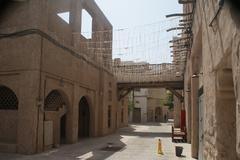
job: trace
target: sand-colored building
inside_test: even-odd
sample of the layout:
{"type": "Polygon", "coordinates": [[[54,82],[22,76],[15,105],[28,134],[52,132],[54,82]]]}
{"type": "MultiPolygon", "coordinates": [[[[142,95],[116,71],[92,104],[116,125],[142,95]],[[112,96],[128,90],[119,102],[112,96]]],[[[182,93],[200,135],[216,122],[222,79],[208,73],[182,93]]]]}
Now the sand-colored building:
{"type": "Polygon", "coordinates": [[[185,72],[185,107],[187,114],[187,122],[188,140],[192,146],[192,156],[201,160],[233,160],[240,159],[240,129],[239,120],[240,114],[239,110],[240,80],[239,64],[240,42],[240,16],[239,12],[235,10],[233,6],[222,0],[218,1],[214,0],[210,0],[206,1],[195,1],[192,3],[184,3],[184,13],[193,13],[192,15],[184,17],[193,23],[189,26],[193,33],[191,50],[188,54],[185,72]]]}
{"type": "Polygon", "coordinates": [[[169,109],[169,106],[164,105],[166,97],[166,89],[162,88],[155,88],[157,89],[151,88],[142,88],[140,89],[135,89],[129,96],[131,97],[130,104],[132,100],[134,102],[133,107],[130,111],[129,116],[129,121],[135,123],[157,122],[167,122],[168,119],[173,119],[174,117],[174,110],[169,109]]]}
{"type": "Polygon", "coordinates": [[[96,4],[94,0],[73,0],[69,1],[63,0],[30,0],[28,1],[12,1],[10,7],[1,15],[0,26],[0,115],[1,119],[0,124],[0,151],[11,152],[16,152],[26,154],[31,154],[44,151],[53,147],[57,147],[63,143],[76,143],[82,138],[100,136],[112,133],[119,127],[127,124],[128,111],[127,106],[127,100],[118,101],[116,81],[110,69],[110,64],[112,57],[111,50],[105,51],[98,51],[99,45],[103,45],[108,48],[111,48],[111,43],[102,43],[112,41],[112,27],[110,23],[96,4]],[[83,9],[89,13],[92,18],[92,29],[91,38],[84,37],[81,33],[81,16],[83,9]],[[63,13],[68,13],[69,22],[67,23],[57,15],[63,13]]]}
{"type": "Polygon", "coordinates": [[[128,95],[129,101],[129,117],[128,119],[130,123],[146,123],[147,121],[147,101],[148,89],[144,88],[140,88],[142,89],[135,89],[129,93],[131,94],[128,95]]]}
{"type": "Polygon", "coordinates": [[[169,107],[164,105],[164,104],[166,97],[166,89],[162,88],[155,88],[157,89],[150,88],[152,89],[148,89],[147,106],[147,116],[148,122],[165,122],[169,119],[172,119],[173,117],[173,110],[169,110],[169,107]]]}

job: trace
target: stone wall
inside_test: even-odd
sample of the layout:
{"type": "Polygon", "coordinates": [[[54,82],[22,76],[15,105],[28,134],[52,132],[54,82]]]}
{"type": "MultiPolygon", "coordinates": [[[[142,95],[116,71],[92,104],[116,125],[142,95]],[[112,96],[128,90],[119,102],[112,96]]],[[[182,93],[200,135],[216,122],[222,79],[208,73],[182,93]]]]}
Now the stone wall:
{"type": "MultiPolygon", "coordinates": [[[[220,160],[231,159],[236,159],[237,153],[239,154],[239,148],[238,116],[237,108],[239,91],[238,79],[239,75],[238,68],[239,56],[238,58],[240,41],[239,32],[239,23],[235,18],[240,16],[233,12],[231,6],[226,3],[224,5],[214,20],[213,19],[219,8],[217,1],[213,0],[208,1],[196,1],[193,24],[192,28],[193,32],[193,43],[192,50],[188,58],[185,74],[185,92],[190,89],[191,99],[191,103],[189,103],[189,97],[187,93],[185,93],[185,104],[187,112],[188,127],[188,131],[191,131],[192,155],[194,157],[203,156],[203,159],[216,159],[220,160]],[[203,111],[199,116],[198,93],[201,87],[203,87],[203,111]],[[198,128],[203,130],[203,135],[199,136],[203,138],[203,143],[199,143],[199,137],[196,131],[193,127],[203,123],[203,128],[198,128]],[[192,75],[197,74],[197,79],[193,80],[192,75]],[[208,24],[213,20],[212,27],[208,24]],[[190,127],[190,123],[195,124],[190,127]],[[202,148],[204,152],[199,152],[202,148]]],[[[188,12],[187,7],[185,7],[185,12],[188,12]]]]}
{"type": "Polygon", "coordinates": [[[118,129],[120,127],[126,127],[128,124],[128,105],[129,101],[128,100],[128,96],[124,97],[126,98],[121,99],[121,101],[119,101],[117,112],[118,123],[117,127],[118,125],[118,129]]]}
{"type": "MultiPolygon", "coordinates": [[[[117,128],[118,119],[116,117],[118,105],[117,98],[117,89],[116,80],[109,69],[109,64],[103,63],[113,55],[109,52],[103,54],[109,56],[94,55],[80,45],[89,40],[83,39],[81,33],[81,12],[84,7],[93,18],[93,31],[104,30],[111,30],[112,26],[93,0],[89,0],[79,1],[75,0],[71,1],[54,1],[30,0],[32,1],[14,2],[14,7],[4,14],[5,19],[0,22],[0,33],[13,33],[19,31],[23,34],[12,37],[5,37],[0,39],[0,50],[1,54],[0,63],[0,85],[8,87],[15,93],[19,101],[19,105],[16,116],[13,113],[9,118],[13,116],[17,119],[17,132],[16,134],[9,130],[9,139],[15,140],[16,149],[15,151],[19,153],[30,154],[44,151],[45,147],[45,122],[50,120],[58,123],[62,115],[53,118],[53,114],[48,114],[45,110],[46,98],[52,91],[56,91],[63,97],[64,105],[66,108],[66,130],[66,143],[78,143],[79,133],[80,102],[82,98],[86,99],[89,109],[90,114],[89,127],[89,137],[106,135],[114,132],[117,128]],[[57,13],[69,11],[70,15],[70,21],[68,25],[57,17],[57,13]],[[110,127],[108,127],[109,116],[108,107],[111,106],[110,115],[110,127]],[[96,58],[97,56],[102,58],[96,58]]],[[[108,36],[93,35],[92,42],[101,37],[111,41],[112,35],[110,31],[108,36]]],[[[55,137],[58,144],[60,136],[61,130],[57,124],[54,129],[58,130],[55,137]]],[[[0,150],[8,148],[12,144],[8,143],[1,144],[0,150]]],[[[122,124],[127,125],[127,116],[125,116],[122,124]]],[[[125,115],[127,114],[126,107],[121,106],[124,110],[125,115]]],[[[0,134],[2,134],[3,125],[0,125],[0,134]]]]}
{"type": "Polygon", "coordinates": [[[16,143],[17,127],[17,111],[13,110],[14,111],[8,110],[10,111],[2,111],[1,109],[0,114],[1,118],[0,127],[1,125],[0,137],[0,141],[3,142],[16,143]]]}
{"type": "Polygon", "coordinates": [[[173,101],[174,105],[173,117],[174,119],[174,127],[179,128],[180,128],[181,114],[182,104],[178,97],[174,96],[173,99],[174,103],[173,101]]]}
{"type": "Polygon", "coordinates": [[[166,89],[162,88],[163,89],[156,89],[150,88],[149,90],[148,88],[147,106],[147,112],[148,118],[147,116],[148,122],[165,122],[164,117],[165,114],[167,117],[168,118],[173,118],[173,112],[168,109],[168,106],[164,106],[164,104],[163,104],[166,98],[166,89]],[[160,114],[158,115],[156,114],[156,110],[160,111],[160,114]]]}

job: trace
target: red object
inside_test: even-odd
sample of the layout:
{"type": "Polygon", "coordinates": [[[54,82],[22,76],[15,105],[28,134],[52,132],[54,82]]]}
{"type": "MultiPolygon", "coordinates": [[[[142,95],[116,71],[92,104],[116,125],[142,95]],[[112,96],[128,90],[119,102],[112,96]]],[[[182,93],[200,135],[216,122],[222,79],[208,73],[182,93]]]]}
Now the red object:
{"type": "Polygon", "coordinates": [[[181,110],[181,118],[180,125],[181,131],[182,131],[186,130],[186,111],[185,110],[181,110]]]}

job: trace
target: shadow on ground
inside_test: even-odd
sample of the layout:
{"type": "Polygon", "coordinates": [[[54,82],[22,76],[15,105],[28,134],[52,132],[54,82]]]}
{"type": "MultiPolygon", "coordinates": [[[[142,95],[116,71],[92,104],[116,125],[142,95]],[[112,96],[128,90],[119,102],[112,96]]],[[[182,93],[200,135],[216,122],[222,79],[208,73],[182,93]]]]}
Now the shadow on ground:
{"type": "Polygon", "coordinates": [[[146,124],[134,125],[129,125],[129,127],[123,128],[119,130],[116,134],[109,135],[105,137],[93,138],[80,140],[79,143],[66,145],[63,145],[58,148],[39,154],[28,156],[24,155],[12,154],[0,154],[0,159],[3,160],[97,160],[106,159],[111,156],[118,151],[122,151],[126,149],[126,144],[120,140],[125,136],[134,136],[144,138],[167,137],[171,137],[171,133],[163,131],[159,132],[155,130],[142,129],[142,128],[152,126],[158,126],[167,125],[169,124],[151,123],[146,124]],[[108,147],[110,143],[110,148],[108,147]]]}
{"type": "Polygon", "coordinates": [[[60,148],[50,150],[40,154],[30,155],[26,156],[28,155],[10,154],[0,153],[0,159],[3,160],[96,160],[105,159],[113,154],[117,151],[124,150],[125,146],[125,144],[120,141],[123,138],[119,135],[115,134],[107,137],[85,139],[78,143],[74,144],[64,145],[60,146],[60,148]],[[110,149],[108,147],[110,142],[111,144],[112,143],[113,147],[118,147],[118,150],[110,149]],[[103,150],[103,148],[108,148],[108,150],[103,150]]]}

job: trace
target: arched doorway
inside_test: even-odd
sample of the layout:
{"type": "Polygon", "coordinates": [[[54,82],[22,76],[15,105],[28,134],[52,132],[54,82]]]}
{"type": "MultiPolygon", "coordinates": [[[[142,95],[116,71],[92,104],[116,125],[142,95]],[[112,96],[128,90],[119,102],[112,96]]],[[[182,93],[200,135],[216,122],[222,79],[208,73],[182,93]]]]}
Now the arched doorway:
{"type": "Polygon", "coordinates": [[[54,90],[50,92],[45,99],[45,103],[44,107],[45,113],[45,119],[47,126],[45,126],[45,128],[44,135],[47,137],[52,136],[53,142],[46,142],[48,143],[46,144],[50,144],[52,143],[53,146],[59,146],[57,145],[66,143],[66,124],[67,126],[66,120],[67,106],[68,102],[66,96],[61,92],[57,90],[54,90]]]}
{"type": "Polygon", "coordinates": [[[0,115],[1,119],[0,124],[0,142],[7,143],[16,144],[17,142],[17,133],[18,115],[18,99],[15,93],[9,88],[5,86],[0,86],[0,115]]]}
{"type": "Polygon", "coordinates": [[[86,98],[87,97],[82,97],[79,103],[79,113],[78,130],[78,137],[81,138],[85,138],[90,136],[90,110],[88,102],[86,98]]]}

